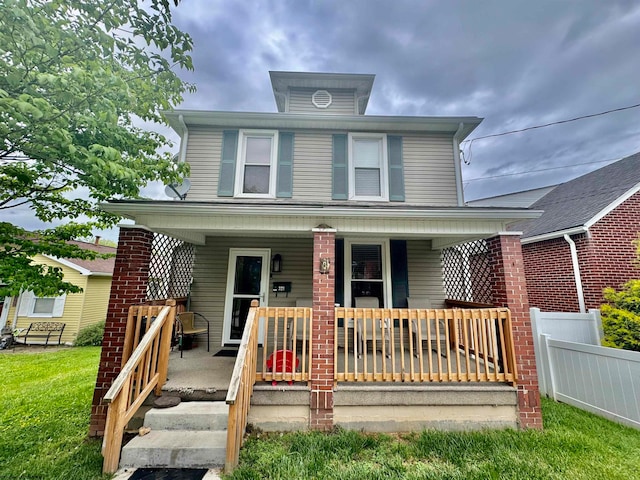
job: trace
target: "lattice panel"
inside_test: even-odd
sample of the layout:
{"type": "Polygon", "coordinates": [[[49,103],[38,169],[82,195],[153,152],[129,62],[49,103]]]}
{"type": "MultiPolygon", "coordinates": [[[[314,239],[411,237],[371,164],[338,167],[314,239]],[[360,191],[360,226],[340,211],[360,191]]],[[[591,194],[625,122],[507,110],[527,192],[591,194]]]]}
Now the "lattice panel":
{"type": "Polygon", "coordinates": [[[445,249],[443,251],[443,274],[446,294],[448,299],[493,304],[491,275],[487,245],[485,240],[477,240],[445,249]]]}
{"type": "Polygon", "coordinates": [[[153,240],[147,292],[147,300],[157,300],[184,297],[188,296],[192,279],[193,266],[195,255],[195,249],[193,245],[177,239],[156,233],[153,240]]]}

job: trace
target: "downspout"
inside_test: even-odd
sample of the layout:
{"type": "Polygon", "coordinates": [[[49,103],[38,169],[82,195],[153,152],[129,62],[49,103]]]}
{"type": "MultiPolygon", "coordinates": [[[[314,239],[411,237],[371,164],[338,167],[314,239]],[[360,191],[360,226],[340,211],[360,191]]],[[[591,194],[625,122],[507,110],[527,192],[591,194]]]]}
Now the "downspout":
{"type": "Polygon", "coordinates": [[[584,294],[581,280],[580,267],[579,265],[577,251],[575,243],[568,234],[564,234],[564,239],[569,243],[571,254],[573,269],[575,280],[580,311],[580,313],[586,313],[586,310],[584,298],[584,294]]]}
{"type": "Polygon", "coordinates": [[[182,114],[178,115],[178,120],[183,130],[183,134],[181,135],[180,154],[179,160],[182,164],[186,162],[186,155],[187,145],[189,133],[182,114]]]}
{"type": "Polygon", "coordinates": [[[461,121],[457,130],[453,136],[453,148],[454,162],[456,185],[456,190],[458,202],[457,206],[464,206],[464,197],[462,179],[461,171],[460,146],[460,136],[462,133],[464,125],[461,121]]]}

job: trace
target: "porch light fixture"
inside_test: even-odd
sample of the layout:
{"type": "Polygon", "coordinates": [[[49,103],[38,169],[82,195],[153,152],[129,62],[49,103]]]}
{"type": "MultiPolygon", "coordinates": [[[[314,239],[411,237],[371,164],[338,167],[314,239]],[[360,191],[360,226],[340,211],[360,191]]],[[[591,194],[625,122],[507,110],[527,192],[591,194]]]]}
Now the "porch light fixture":
{"type": "Polygon", "coordinates": [[[282,256],[279,254],[275,254],[272,259],[272,263],[271,268],[272,273],[281,273],[282,269],[282,256]]]}
{"type": "Polygon", "coordinates": [[[319,271],[322,274],[328,274],[330,271],[330,259],[328,258],[320,258],[320,262],[319,271]]]}

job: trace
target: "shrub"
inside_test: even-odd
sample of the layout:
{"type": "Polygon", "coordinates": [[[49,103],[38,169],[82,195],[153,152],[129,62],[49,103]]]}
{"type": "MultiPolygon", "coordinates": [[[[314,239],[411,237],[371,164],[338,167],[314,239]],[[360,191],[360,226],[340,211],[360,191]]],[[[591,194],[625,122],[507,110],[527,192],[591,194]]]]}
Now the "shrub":
{"type": "Polygon", "coordinates": [[[621,291],[617,292],[611,288],[604,289],[604,297],[609,303],[602,306],[601,311],[604,334],[603,345],[610,347],[619,348],[636,351],[640,351],[640,280],[631,280],[624,285],[621,291]]]}
{"type": "Polygon", "coordinates": [[[103,333],[104,335],[105,322],[103,321],[98,323],[90,325],[82,329],[79,333],[74,343],[74,346],[100,346],[102,343],[103,333]]]}

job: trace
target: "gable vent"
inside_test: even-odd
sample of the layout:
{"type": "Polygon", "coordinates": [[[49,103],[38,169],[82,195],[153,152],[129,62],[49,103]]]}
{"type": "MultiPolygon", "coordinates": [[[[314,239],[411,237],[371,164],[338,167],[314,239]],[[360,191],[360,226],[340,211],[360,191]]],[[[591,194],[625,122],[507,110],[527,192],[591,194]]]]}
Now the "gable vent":
{"type": "Polygon", "coordinates": [[[328,91],[324,90],[318,90],[312,94],[312,102],[315,107],[323,109],[327,108],[331,105],[332,101],[332,95],[328,91]]]}

